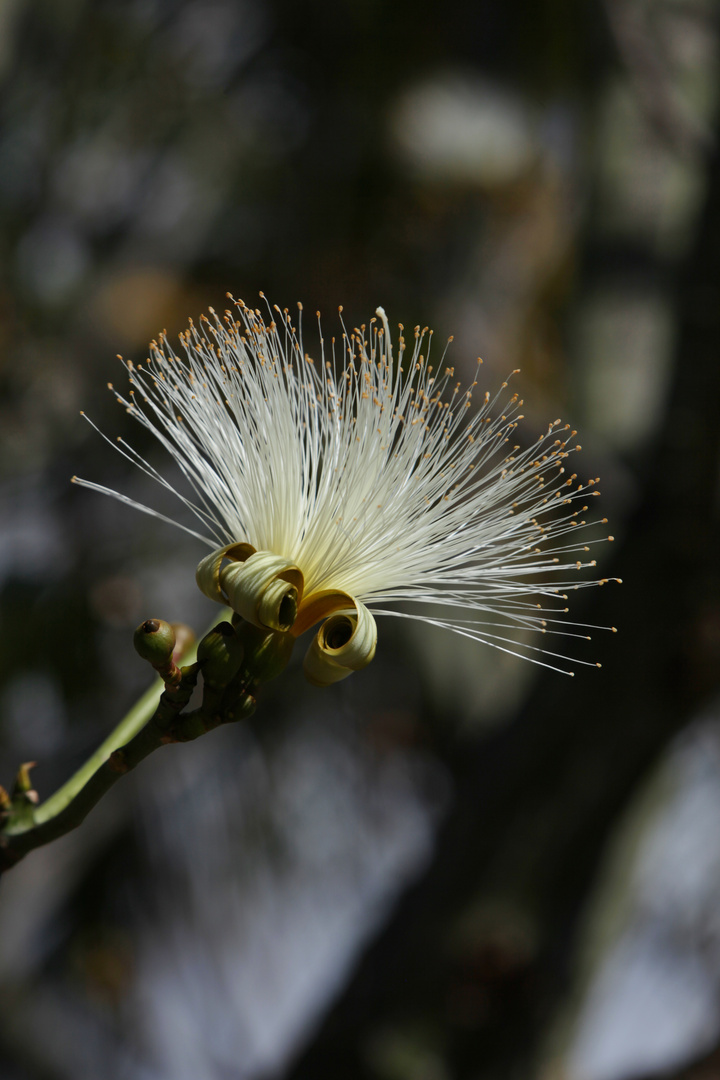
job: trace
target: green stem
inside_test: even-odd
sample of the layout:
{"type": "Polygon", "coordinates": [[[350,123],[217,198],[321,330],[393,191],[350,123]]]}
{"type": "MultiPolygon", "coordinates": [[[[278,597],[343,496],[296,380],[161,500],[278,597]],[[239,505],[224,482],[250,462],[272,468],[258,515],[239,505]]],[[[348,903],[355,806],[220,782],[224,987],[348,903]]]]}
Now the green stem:
{"type": "Polygon", "coordinates": [[[223,622],[224,611],[219,616],[220,626],[215,622],[197,648],[188,649],[182,659],[184,667],[169,666],[165,683],[158,678],[95,752],[70,779],[38,808],[32,803],[36,796],[30,788],[27,765],[22,767],[15,784],[12,800],[3,791],[0,809],[5,820],[0,832],[0,873],[14,865],[30,851],[74,830],[115,782],[161,745],[194,739],[221,724],[245,720],[254,711],[256,686],[280,673],[290,657],[295,638],[289,633],[260,629],[241,622],[235,627],[223,622]],[[205,673],[201,708],[185,713],[202,666],[205,673]]]}
{"type": "MultiPolygon", "coordinates": [[[[172,726],[190,697],[197,681],[198,665],[194,663],[183,668],[180,685],[159,695],[157,685],[149,690],[83,767],[41,807],[31,812],[27,803],[19,807],[16,815],[12,815],[1,837],[0,854],[0,869],[8,869],[31,850],[58,838],[78,826],[106,792],[124,775],[159,746],[177,740],[172,726]]],[[[198,725],[198,733],[210,728],[198,725]]]]}
{"type": "MultiPolygon", "coordinates": [[[[33,812],[34,825],[41,825],[55,817],[68,806],[115,750],[129,742],[148,722],[156,710],[163,688],[163,681],[158,678],[135,704],[108,737],[92,755],[68,781],[33,812]]],[[[187,661],[192,663],[195,658],[193,649],[187,661]]],[[[12,828],[7,828],[8,835],[12,833],[12,828]]]]}
{"type": "MultiPolygon", "coordinates": [[[[158,677],[87,761],[52,795],[40,806],[35,807],[28,801],[18,801],[0,831],[0,873],[14,864],[29,851],[62,835],[79,825],[90,810],[121,775],[163,742],[168,741],[167,733],[159,730],[155,722],[159,714],[162,721],[167,721],[167,706],[163,711],[163,681],[158,677]],[[109,764],[111,756],[122,747],[130,754],[126,769],[118,771],[109,764]]],[[[197,653],[197,644],[192,644],[183,655],[181,664],[194,665],[197,653]]]]}

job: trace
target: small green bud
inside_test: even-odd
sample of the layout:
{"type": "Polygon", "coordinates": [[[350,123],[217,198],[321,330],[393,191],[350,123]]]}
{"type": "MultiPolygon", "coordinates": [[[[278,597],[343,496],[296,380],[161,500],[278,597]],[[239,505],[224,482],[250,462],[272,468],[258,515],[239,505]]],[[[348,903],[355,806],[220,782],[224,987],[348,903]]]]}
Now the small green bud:
{"type": "Polygon", "coordinates": [[[205,684],[215,689],[224,688],[230,683],[240,668],[245,651],[242,643],[238,638],[232,625],[228,622],[221,622],[200,641],[197,652],[197,658],[202,667],[203,677],[205,684]]]}
{"type": "Polygon", "coordinates": [[[15,778],[13,790],[13,794],[24,794],[31,790],[33,786],[30,777],[30,770],[36,766],[36,762],[26,762],[21,765],[15,778]]]}
{"type": "Polygon", "coordinates": [[[250,678],[260,683],[268,681],[278,676],[285,668],[290,658],[295,642],[294,634],[287,632],[260,629],[245,621],[239,621],[236,627],[237,636],[244,646],[245,654],[243,666],[250,678]]]}
{"type": "Polygon", "coordinates": [[[175,631],[166,621],[157,619],[148,619],[135,630],[133,639],[134,647],[141,658],[147,661],[156,669],[163,669],[171,663],[176,641],[175,631]]]}
{"type": "Polygon", "coordinates": [[[38,793],[33,788],[32,782],[30,778],[30,770],[37,766],[35,761],[22,764],[19,769],[14,781],[13,790],[13,802],[30,803],[36,805],[39,801],[38,793]]]}
{"type": "Polygon", "coordinates": [[[253,714],[256,708],[256,701],[255,697],[248,693],[243,692],[233,701],[231,705],[224,710],[224,718],[226,722],[238,722],[246,719],[253,714]]]}

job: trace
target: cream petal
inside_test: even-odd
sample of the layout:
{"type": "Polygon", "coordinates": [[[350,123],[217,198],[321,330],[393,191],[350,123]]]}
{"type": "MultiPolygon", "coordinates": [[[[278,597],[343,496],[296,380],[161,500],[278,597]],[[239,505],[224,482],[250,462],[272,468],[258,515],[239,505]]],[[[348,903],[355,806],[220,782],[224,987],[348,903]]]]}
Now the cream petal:
{"type": "Polygon", "coordinates": [[[307,679],[315,686],[326,686],[341,680],[370,663],[375,655],[377,639],[377,628],[373,616],[361,602],[351,597],[355,610],[335,613],[322,624],[306,654],[303,667],[307,679]]]}
{"type": "Polygon", "coordinates": [[[209,599],[227,605],[228,600],[221,588],[220,580],[221,566],[224,559],[237,559],[243,562],[257,550],[252,545],[243,543],[233,543],[216,550],[201,560],[196,570],[196,581],[200,589],[209,599]]]}
{"type": "Polygon", "coordinates": [[[295,620],[304,582],[302,572],[286,559],[268,552],[255,552],[243,562],[234,561],[220,571],[220,583],[230,605],[241,617],[257,626],[275,630],[289,630],[295,620]]]}
{"type": "Polygon", "coordinates": [[[299,604],[302,598],[304,579],[299,568],[282,557],[269,552],[258,552],[250,544],[234,544],[217,550],[202,560],[196,571],[196,579],[201,591],[211,599],[229,606],[244,619],[261,628],[284,631],[289,630],[295,621],[299,604]]]}

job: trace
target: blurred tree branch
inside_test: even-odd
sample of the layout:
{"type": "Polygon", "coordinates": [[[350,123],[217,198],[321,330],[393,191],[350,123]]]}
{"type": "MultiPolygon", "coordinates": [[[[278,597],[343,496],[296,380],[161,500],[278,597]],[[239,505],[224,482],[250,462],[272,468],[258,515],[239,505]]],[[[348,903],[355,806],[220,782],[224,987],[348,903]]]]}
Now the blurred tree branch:
{"type": "Polygon", "coordinates": [[[601,590],[583,612],[590,623],[617,623],[622,636],[603,643],[604,672],[564,683],[542,676],[525,708],[512,724],[473,747],[456,745],[445,753],[457,787],[454,807],[439,835],[435,859],[423,879],[402,898],[385,928],[366,952],[314,1039],[287,1074],[295,1080],[341,1075],[351,1080],[415,1074],[387,1071],[376,1048],[399,1033],[422,1046],[427,1042],[442,1065],[438,1075],[458,1078],[526,1075],[542,1032],[567,984],[577,921],[590,892],[606,842],[635,789],[674,736],[716,688],[720,661],[720,572],[718,566],[718,464],[720,452],[720,158],[707,153],[707,194],[694,242],[676,284],[677,333],[673,382],[663,428],[643,467],[643,497],[630,523],[618,566],[626,582],[621,590],[601,590]],[[477,918],[475,932],[460,951],[452,945],[455,932],[484,901],[498,895],[521,913],[531,929],[529,948],[515,947],[512,933],[488,938],[477,918]]]}
{"type": "MultiPolygon", "coordinates": [[[[681,155],[694,154],[709,150],[713,143],[713,134],[701,119],[693,113],[679,95],[673,83],[673,75],[660,43],[652,34],[648,11],[640,12],[637,5],[624,0],[604,0],[607,16],[621,59],[626,69],[648,123],[660,138],[676,153],[681,155]]],[[[695,12],[695,18],[701,18],[700,12],[695,12]]]]}

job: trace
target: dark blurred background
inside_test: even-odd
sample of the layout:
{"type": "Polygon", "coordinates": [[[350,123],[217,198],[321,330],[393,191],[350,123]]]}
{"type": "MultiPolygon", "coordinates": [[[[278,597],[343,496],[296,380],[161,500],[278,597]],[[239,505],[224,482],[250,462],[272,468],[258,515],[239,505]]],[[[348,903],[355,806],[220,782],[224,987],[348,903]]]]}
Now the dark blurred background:
{"type": "Polygon", "coordinates": [[[379,656],[367,670],[324,692],[307,687],[296,664],[266,692],[252,724],[157,753],[113,791],[76,833],[27,857],[0,889],[0,1077],[4,1080],[324,1080],[639,1080],[720,1077],[720,584],[717,564],[720,426],[720,176],[717,158],[718,4],[710,0],[149,0],[1,0],[0,22],[0,780],[8,787],[19,762],[36,759],[35,784],[45,798],[84,760],[144,688],[147,674],[131,649],[132,628],[150,615],[204,627],[214,613],[193,584],[199,545],[179,532],[68,482],[75,473],[179,514],[79,417],[81,408],[112,438],[121,433],[170,477],[173,468],[104,388],[120,374],[116,352],[142,360],[147,341],[165,326],[172,337],[210,304],[222,310],[226,294],[322,310],[327,334],[339,303],[354,326],[384,304],[392,321],[433,326],[460,374],[471,375],[480,352],[489,389],[518,366],[530,431],[561,415],[581,431],[583,474],[603,477],[601,507],[616,537],[600,568],[626,584],[583,593],[578,616],[620,631],[594,639],[604,669],[566,680],[436,631],[406,633],[381,620],[379,656]]]}

